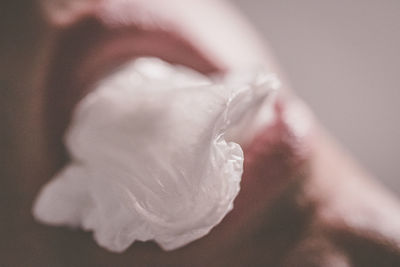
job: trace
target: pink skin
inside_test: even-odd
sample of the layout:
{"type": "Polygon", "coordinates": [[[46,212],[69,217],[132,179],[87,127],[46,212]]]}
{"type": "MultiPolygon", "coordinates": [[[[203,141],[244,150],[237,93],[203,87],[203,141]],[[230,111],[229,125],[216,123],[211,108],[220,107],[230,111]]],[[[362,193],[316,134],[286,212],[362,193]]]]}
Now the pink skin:
{"type": "MultiPolygon", "coordinates": [[[[10,88],[1,107],[0,117],[5,123],[0,130],[2,145],[1,192],[1,214],[6,214],[2,220],[0,254],[1,263],[7,266],[285,266],[400,266],[400,209],[397,201],[368,178],[313,120],[305,108],[293,109],[299,102],[291,92],[281,93],[275,106],[277,116],[273,123],[265,128],[244,148],[245,160],[242,187],[233,210],[209,235],[176,251],[165,252],[152,242],[136,243],[124,254],[112,254],[98,247],[88,233],[40,225],[34,222],[30,214],[31,204],[39,189],[66,160],[61,143],[61,137],[74,106],[100,77],[130,58],[143,55],[157,56],[171,62],[186,65],[206,74],[233,69],[244,62],[236,55],[247,54],[250,63],[261,59],[271,70],[277,70],[269,56],[264,54],[253,41],[251,34],[238,28],[237,17],[227,8],[205,2],[172,0],[168,7],[159,9],[153,17],[168,22],[166,28],[148,27],[144,24],[108,25],[104,14],[120,11],[102,1],[94,1],[73,11],[56,14],[47,8],[46,19],[38,10],[38,6],[27,6],[13,17],[4,17],[5,24],[18,21],[22,25],[20,31],[27,29],[36,34],[31,36],[31,42],[7,42],[2,51],[8,51],[5,57],[9,63],[1,62],[2,79],[10,88]],[[238,32],[230,35],[231,45],[242,44],[232,52],[221,51],[211,42],[222,35],[223,27],[205,28],[210,40],[200,38],[201,34],[186,17],[179,16],[177,10],[184,8],[191,10],[193,4],[197,10],[191,14],[193,20],[212,20],[209,10],[218,7],[223,14],[232,19],[232,26],[238,32]],[[302,131],[289,118],[294,112],[299,122],[309,127],[302,131]],[[23,16],[24,12],[35,16],[23,16]]],[[[152,8],[158,0],[136,1],[139,8],[152,8]]],[[[6,28],[2,33],[9,41],[16,37],[16,29],[6,28]]]]}

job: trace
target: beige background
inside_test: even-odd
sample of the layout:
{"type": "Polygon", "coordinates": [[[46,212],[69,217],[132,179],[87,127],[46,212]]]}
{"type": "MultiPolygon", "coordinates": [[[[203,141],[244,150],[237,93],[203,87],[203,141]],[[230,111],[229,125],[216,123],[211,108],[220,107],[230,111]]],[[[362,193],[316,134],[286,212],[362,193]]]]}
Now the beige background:
{"type": "Polygon", "coordinates": [[[391,189],[400,195],[400,180],[399,176],[400,162],[400,127],[399,123],[400,107],[400,0],[243,0],[242,0],[233,0],[263,36],[267,39],[296,91],[308,102],[324,125],[353,153],[364,166],[391,189]]]}

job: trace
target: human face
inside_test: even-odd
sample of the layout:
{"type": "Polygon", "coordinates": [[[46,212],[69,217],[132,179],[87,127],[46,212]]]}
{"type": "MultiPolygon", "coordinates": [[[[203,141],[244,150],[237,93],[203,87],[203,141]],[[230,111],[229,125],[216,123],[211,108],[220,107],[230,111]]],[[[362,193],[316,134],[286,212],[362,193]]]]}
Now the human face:
{"type": "Polygon", "coordinates": [[[2,2],[2,10],[8,11],[2,18],[2,40],[0,69],[2,90],[0,118],[3,123],[1,130],[1,195],[6,201],[1,202],[1,214],[6,214],[2,220],[1,234],[3,241],[0,258],[5,265],[40,266],[113,266],[138,265],[283,266],[399,266],[399,208],[397,203],[385,192],[365,180],[365,176],[336,146],[318,126],[312,126],[308,135],[298,136],[292,114],[304,114],[295,120],[312,120],[306,109],[289,93],[280,96],[276,105],[276,120],[262,131],[245,149],[245,161],[242,188],[233,210],[209,235],[181,249],[166,253],[152,243],[136,243],[123,254],[112,254],[97,247],[88,234],[82,232],[42,226],[31,220],[30,211],[33,200],[39,189],[66,161],[61,138],[75,104],[90,90],[95,81],[128,59],[142,55],[156,56],[168,61],[185,65],[207,74],[218,72],[222,73],[248,65],[262,65],[273,71],[277,70],[269,54],[236,12],[223,2],[211,1],[47,1],[23,3],[11,0],[2,2]]]}

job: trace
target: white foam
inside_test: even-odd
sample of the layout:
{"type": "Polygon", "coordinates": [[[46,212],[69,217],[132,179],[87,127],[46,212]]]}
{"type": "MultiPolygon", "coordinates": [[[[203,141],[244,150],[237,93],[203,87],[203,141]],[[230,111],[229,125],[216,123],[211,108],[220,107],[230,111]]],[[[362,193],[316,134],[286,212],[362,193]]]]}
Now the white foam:
{"type": "Polygon", "coordinates": [[[170,65],[158,59],[144,58],[133,61],[99,83],[98,88],[85,97],[77,106],[65,137],[65,143],[71,157],[69,164],[54,177],[42,190],[34,206],[34,216],[40,221],[47,224],[79,227],[92,232],[98,244],[112,251],[121,252],[136,240],[153,240],[166,250],[175,249],[207,234],[232,209],[233,201],[238,193],[243,167],[243,152],[239,144],[243,136],[236,134],[251,124],[248,115],[260,108],[269,94],[277,86],[275,77],[268,75],[256,75],[243,81],[217,83],[190,69],[170,65]],[[232,133],[228,142],[227,132],[232,133]]]}

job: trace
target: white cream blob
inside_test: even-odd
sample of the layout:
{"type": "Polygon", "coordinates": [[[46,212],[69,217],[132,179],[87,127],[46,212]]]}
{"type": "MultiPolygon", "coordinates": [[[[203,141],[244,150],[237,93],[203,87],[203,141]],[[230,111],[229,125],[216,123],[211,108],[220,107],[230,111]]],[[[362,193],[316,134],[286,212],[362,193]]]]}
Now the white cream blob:
{"type": "Polygon", "coordinates": [[[245,137],[241,133],[250,129],[253,122],[247,118],[254,115],[264,104],[267,97],[279,84],[273,75],[256,75],[243,81],[216,82],[190,69],[171,65],[155,58],[142,58],[129,63],[100,82],[95,90],[86,96],[76,107],[72,121],[65,135],[65,141],[71,160],[40,192],[33,211],[35,218],[46,224],[79,227],[92,232],[98,244],[114,252],[122,252],[136,240],[144,241],[153,240],[166,250],[178,248],[207,234],[233,208],[233,201],[238,193],[243,167],[243,152],[238,142],[245,137]]]}

